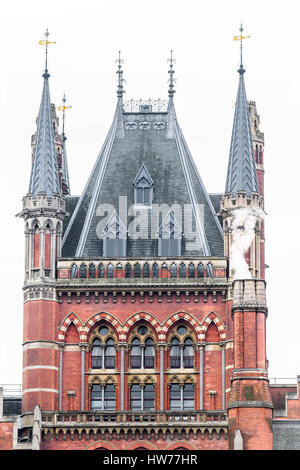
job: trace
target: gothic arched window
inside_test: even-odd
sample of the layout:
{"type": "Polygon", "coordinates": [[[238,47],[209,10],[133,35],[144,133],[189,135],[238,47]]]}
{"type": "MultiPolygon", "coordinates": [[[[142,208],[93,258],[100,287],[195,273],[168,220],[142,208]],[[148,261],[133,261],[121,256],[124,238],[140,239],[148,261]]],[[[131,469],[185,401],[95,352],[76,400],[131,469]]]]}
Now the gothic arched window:
{"type": "Polygon", "coordinates": [[[105,345],[104,360],[104,368],[107,369],[114,369],[115,367],[115,351],[114,340],[111,338],[110,338],[106,341],[105,345]]]}
{"type": "Polygon", "coordinates": [[[149,278],[150,276],[150,267],[148,263],[145,263],[143,267],[143,277],[145,278],[149,278]]]}
{"type": "Polygon", "coordinates": [[[170,269],[170,274],[171,278],[176,278],[177,276],[177,267],[175,263],[172,263],[170,269]]]}
{"type": "Polygon", "coordinates": [[[94,278],[96,277],[96,269],[94,264],[90,264],[89,269],[89,278],[93,279],[94,278]]]}
{"type": "Polygon", "coordinates": [[[132,344],[130,358],[130,364],[131,368],[138,369],[142,367],[142,350],[140,346],[140,342],[139,338],[134,338],[131,344],[132,344]]]}
{"type": "Polygon", "coordinates": [[[98,268],[98,274],[99,278],[104,278],[104,265],[102,264],[100,264],[98,268]]]}
{"type": "Polygon", "coordinates": [[[125,269],[125,278],[131,278],[132,276],[132,268],[130,264],[128,264],[130,263],[126,264],[125,269]]]}
{"type": "Polygon", "coordinates": [[[144,368],[150,368],[150,369],[154,368],[154,342],[151,338],[147,338],[146,342],[145,340],[144,357],[144,368]]]}
{"type": "Polygon", "coordinates": [[[173,211],[169,211],[162,223],[159,229],[158,234],[158,256],[165,256],[176,257],[181,255],[181,248],[182,230],[175,218],[173,211]]]}
{"type": "Polygon", "coordinates": [[[193,263],[190,263],[188,267],[188,277],[190,278],[194,278],[195,276],[195,268],[193,263]]]}
{"type": "Polygon", "coordinates": [[[85,264],[81,264],[80,267],[80,278],[86,278],[87,276],[87,268],[85,264]]]}
{"type": "Polygon", "coordinates": [[[154,278],[158,278],[159,276],[159,268],[157,264],[155,262],[152,267],[152,277],[154,278]]]}
{"type": "Polygon", "coordinates": [[[102,389],[100,384],[93,384],[91,390],[91,409],[94,410],[98,409],[102,409],[102,389]]]}
{"type": "Polygon", "coordinates": [[[103,242],[103,256],[108,258],[113,257],[126,257],[126,248],[127,232],[126,228],[115,211],[110,218],[107,224],[102,232],[103,242]]]}
{"type": "Polygon", "coordinates": [[[186,368],[193,368],[194,366],[194,355],[193,340],[190,338],[186,338],[184,342],[183,353],[183,367],[186,368]]]}
{"type": "Polygon", "coordinates": [[[178,338],[173,338],[171,342],[170,353],[170,367],[173,368],[180,368],[181,364],[181,359],[180,342],[178,338]]]}
{"type": "Polygon", "coordinates": [[[91,365],[92,369],[98,369],[102,368],[102,347],[101,342],[99,338],[97,338],[93,341],[92,345],[91,358],[91,365]]]}
{"type": "Polygon", "coordinates": [[[153,182],[151,177],[145,165],[143,164],[136,177],[133,182],[134,188],[134,203],[141,205],[149,206],[152,204],[153,186],[153,182]]]}
{"type": "Polygon", "coordinates": [[[104,410],[115,410],[116,408],[115,389],[115,388],[114,384],[107,384],[104,389],[104,410]]]}

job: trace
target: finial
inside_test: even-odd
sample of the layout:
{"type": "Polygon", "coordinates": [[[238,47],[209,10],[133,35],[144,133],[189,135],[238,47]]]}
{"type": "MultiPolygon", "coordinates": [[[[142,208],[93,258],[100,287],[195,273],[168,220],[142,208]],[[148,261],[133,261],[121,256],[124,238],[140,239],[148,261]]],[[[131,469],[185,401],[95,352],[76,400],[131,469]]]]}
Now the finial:
{"type": "Polygon", "coordinates": [[[168,81],[169,83],[169,87],[168,94],[170,98],[173,98],[174,94],[175,94],[174,85],[176,81],[173,76],[175,72],[173,69],[173,64],[175,61],[175,59],[173,57],[173,52],[171,49],[170,53],[170,57],[168,60],[169,63],[170,61],[170,68],[168,72],[170,75],[170,77],[168,81]]]}
{"type": "Polygon", "coordinates": [[[118,74],[118,83],[117,94],[118,98],[122,98],[122,97],[125,92],[123,88],[123,84],[125,81],[123,77],[122,63],[124,63],[124,61],[125,60],[121,59],[121,51],[119,51],[119,56],[117,60],[116,61],[118,64],[118,69],[116,73],[118,74]]]}
{"type": "Polygon", "coordinates": [[[65,105],[66,101],[65,92],[62,99],[63,105],[58,107],[59,112],[60,111],[63,111],[63,122],[62,129],[63,143],[66,139],[64,130],[65,124],[65,110],[70,108],[73,106],[67,106],[65,105]]]}
{"type": "Polygon", "coordinates": [[[52,42],[48,41],[49,32],[48,31],[48,27],[45,33],[46,40],[40,40],[39,43],[40,45],[44,45],[46,46],[45,51],[45,71],[43,75],[43,77],[47,79],[48,77],[49,79],[50,75],[48,72],[48,45],[51,44],[56,44],[56,42],[52,42]]]}
{"type": "Polygon", "coordinates": [[[234,40],[239,40],[240,42],[240,67],[238,70],[238,74],[239,72],[241,76],[242,75],[245,73],[245,69],[243,67],[243,48],[242,43],[243,39],[249,38],[252,36],[243,36],[242,34],[244,30],[243,27],[242,22],[241,25],[239,29],[240,33],[240,35],[238,36],[234,36],[234,40]]]}

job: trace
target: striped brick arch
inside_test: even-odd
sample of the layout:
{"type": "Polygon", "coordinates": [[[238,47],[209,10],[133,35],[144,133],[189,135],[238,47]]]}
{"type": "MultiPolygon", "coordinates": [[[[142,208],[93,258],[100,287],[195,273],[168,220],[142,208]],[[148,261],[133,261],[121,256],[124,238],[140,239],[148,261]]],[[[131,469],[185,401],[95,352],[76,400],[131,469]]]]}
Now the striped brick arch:
{"type": "Polygon", "coordinates": [[[85,333],[84,341],[87,341],[87,338],[89,333],[94,327],[98,322],[104,320],[114,327],[117,333],[119,338],[120,338],[121,333],[122,329],[120,322],[115,317],[110,314],[105,312],[101,312],[92,316],[85,324],[84,327],[84,335],[85,333]]]}
{"type": "Polygon", "coordinates": [[[213,312],[210,312],[203,321],[200,328],[201,328],[201,332],[199,336],[200,341],[204,341],[205,339],[205,334],[209,325],[213,322],[216,326],[219,332],[221,341],[226,339],[226,332],[224,324],[220,318],[213,312]]]}
{"type": "Polygon", "coordinates": [[[201,331],[201,326],[199,321],[194,317],[190,314],[185,312],[179,312],[170,316],[164,323],[162,330],[163,330],[164,338],[162,338],[162,341],[166,341],[167,333],[169,331],[170,327],[174,325],[174,323],[179,321],[182,320],[186,321],[195,331],[199,340],[199,335],[201,331]]]}
{"type": "Polygon", "coordinates": [[[131,316],[125,323],[123,327],[122,332],[120,336],[120,341],[126,341],[128,337],[129,330],[138,322],[143,320],[144,321],[152,325],[153,328],[158,335],[159,336],[160,331],[161,327],[159,321],[154,317],[148,313],[146,312],[141,312],[131,316]]]}
{"type": "Polygon", "coordinates": [[[59,327],[58,330],[58,340],[62,342],[66,341],[65,340],[65,335],[67,330],[71,323],[73,323],[77,329],[79,334],[80,341],[82,341],[83,333],[83,326],[81,321],[72,311],[63,321],[59,327]]]}

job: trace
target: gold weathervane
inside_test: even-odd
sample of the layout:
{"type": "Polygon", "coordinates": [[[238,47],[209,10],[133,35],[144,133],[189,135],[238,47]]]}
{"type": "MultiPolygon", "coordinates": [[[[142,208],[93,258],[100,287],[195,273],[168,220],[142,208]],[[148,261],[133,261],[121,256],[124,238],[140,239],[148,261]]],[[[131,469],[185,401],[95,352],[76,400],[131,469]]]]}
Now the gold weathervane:
{"type": "Polygon", "coordinates": [[[239,30],[240,31],[240,35],[239,36],[235,36],[232,38],[236,41],[240,41],[240,70],[243,71],[242,54],[242,49],[243,49],[242,45],[242,41],[245,39],[251,38],[251,35],[243,36],[243,28],[242,23],[239,30]]]}
{"type": "Polygon", "coordinates": [[[48,41],[49,32],[48,31],[48,27],[45,34],[46,39],[45,40],[41,40],[39,41],[39,45],[43,45],[46,46],[45,49],[45,72],[48,72],[47,68],[48,50],[48,45],[51,44],[56,44],[56,42],[52,41],[48,41]]]}

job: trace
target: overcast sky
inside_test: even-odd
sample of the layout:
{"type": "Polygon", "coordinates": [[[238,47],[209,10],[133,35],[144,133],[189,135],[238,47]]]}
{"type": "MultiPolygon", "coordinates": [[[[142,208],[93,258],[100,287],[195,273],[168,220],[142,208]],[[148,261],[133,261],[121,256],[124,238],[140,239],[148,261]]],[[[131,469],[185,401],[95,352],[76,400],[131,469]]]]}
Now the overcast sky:
{"type": "Polygon", "coordinates": [[[48,26],[50,34],[49,39],[58,42],[49,50],[49,64],[51,101],[60,106],[64,91],[72,110],[68,111],[66,124],[68,160],[72,194],[79,195],[83,189],[112,120],[116,101],[116,60],[120,49],[124,58],[125,98],[167,98],[169,49],[174,50],[176,85],[175,104],[178,119],[208,192],[224,192],[236,93],[238,84],[239,44],[232,37],[238,34],[241,19],[244,25],[244,33],[252,37],[244,43],[244,62],[247,99],[256,101],[261,120],[260,130],[265,133],[265,186],[266,228],[267,296],[269,315],[267,321],[267,347],[270,377],[295,377],[300,371],[299,336],[299,221],[296,211],[299,198],[300,54],[299,39],[299,1],[234,0],[153,0],[149,1],[125,0],[94,1],[40,0],[11,1],[1,5],[0,30],[1,215],[1,280],[0,383],[21,383],[22,357],[22,291],[24,268],[24,221],[14,217],[22,208],[22,198],[28,191],[31,161],[31,136],[36,130],[36,122],[42,91],[42,75],[44,64],[44,48],[37,44],[48,26]]]}

